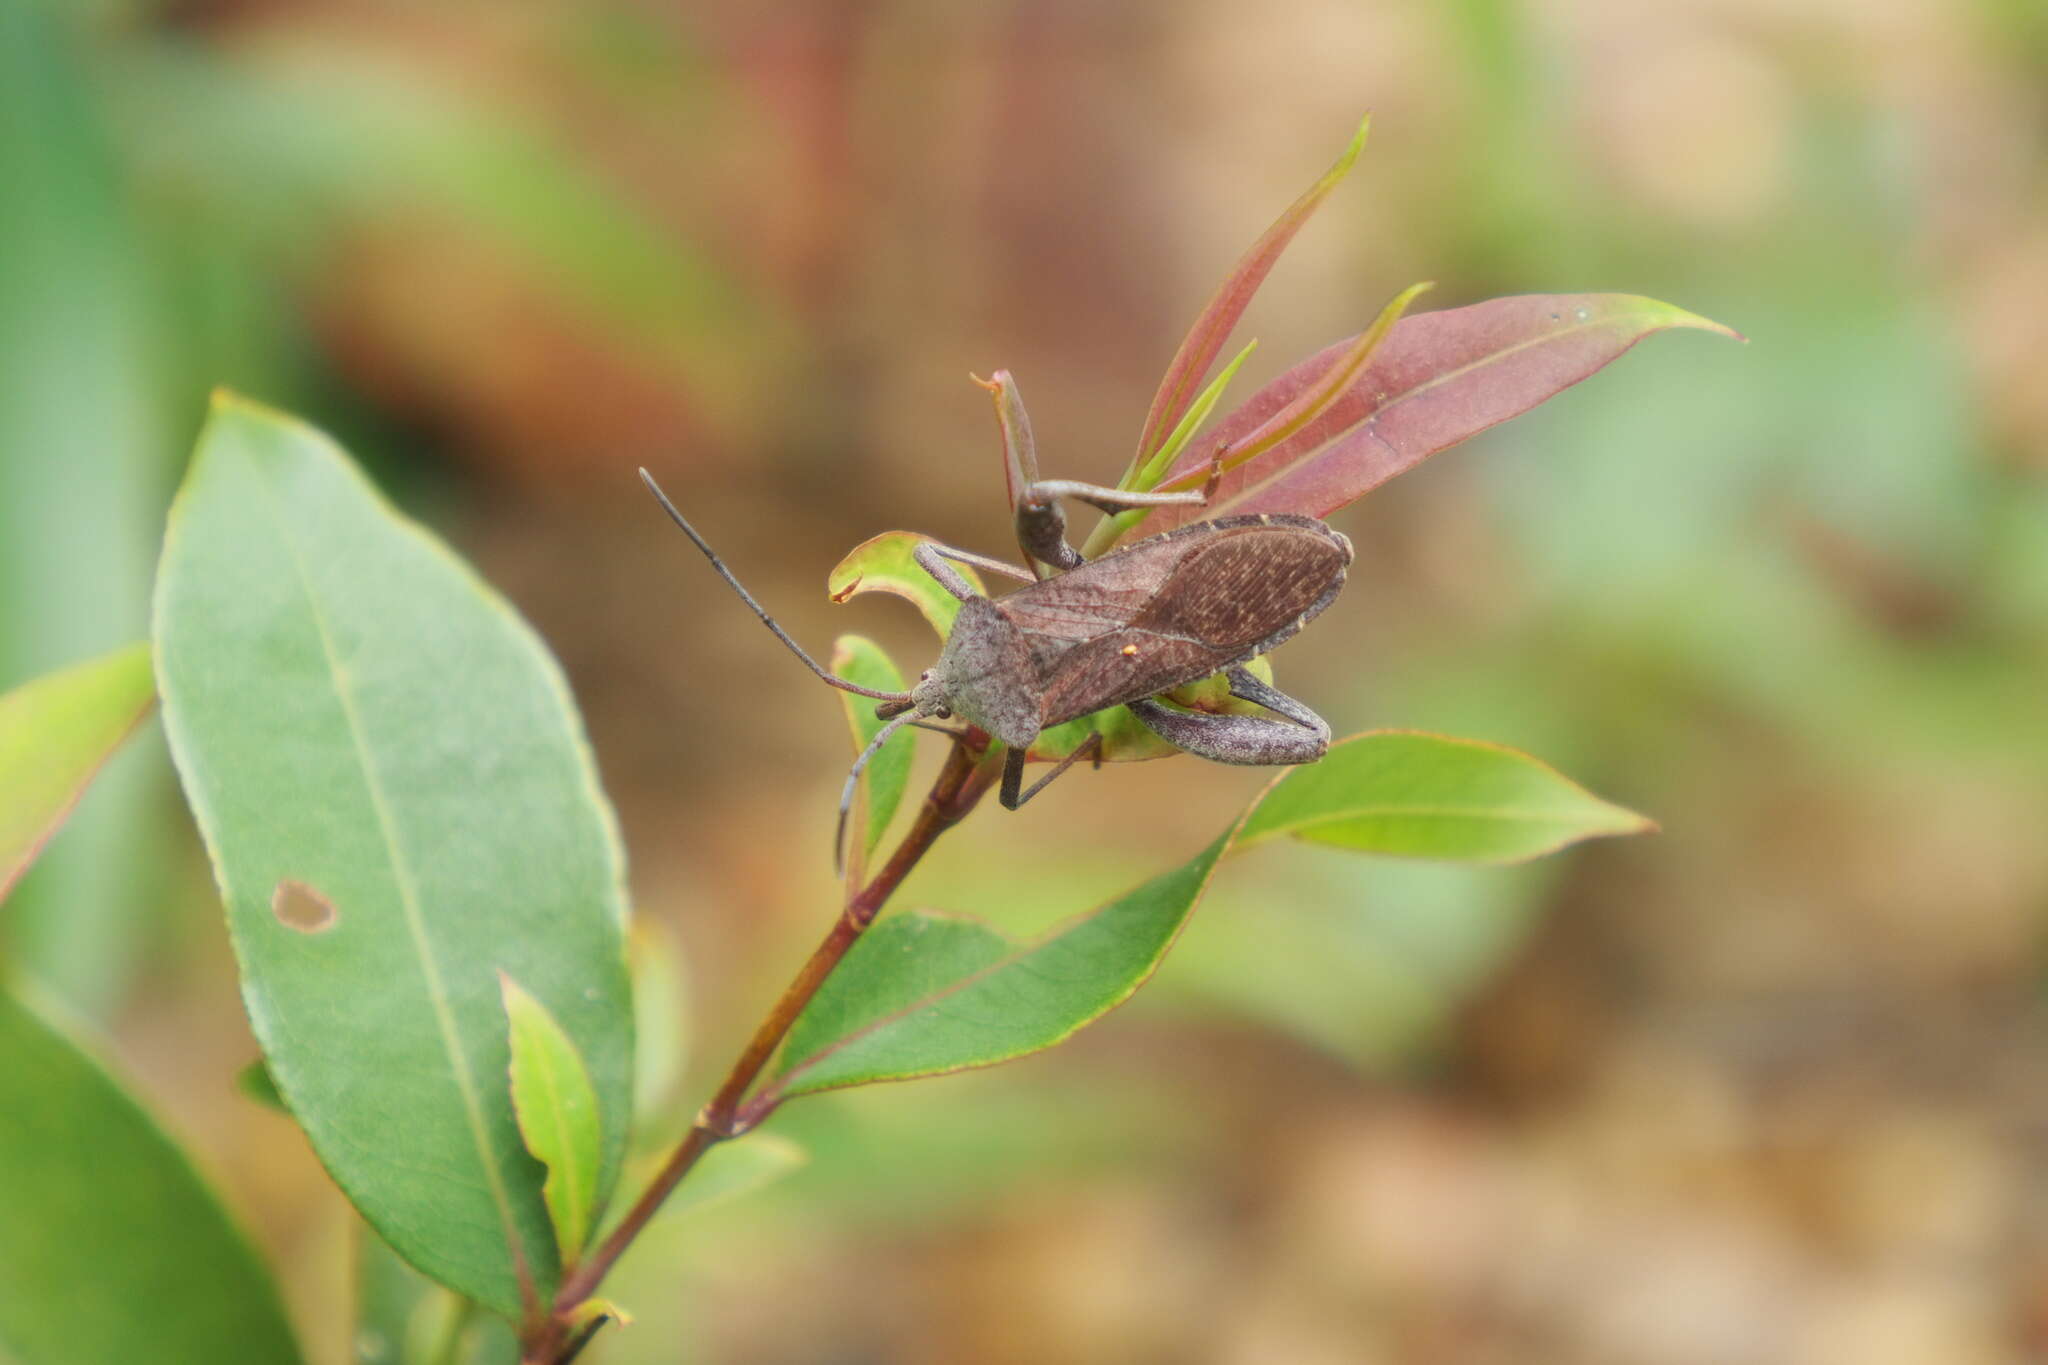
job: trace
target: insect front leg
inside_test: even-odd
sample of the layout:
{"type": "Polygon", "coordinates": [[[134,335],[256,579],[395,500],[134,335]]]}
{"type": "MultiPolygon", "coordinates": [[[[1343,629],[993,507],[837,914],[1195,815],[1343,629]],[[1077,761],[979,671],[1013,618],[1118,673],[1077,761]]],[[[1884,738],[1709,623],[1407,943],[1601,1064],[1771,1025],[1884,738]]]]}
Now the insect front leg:
{"type": "Polygon", "coordinates": [[[1094,758],[1100,752],[1101,736],[1096,733],[1091,735],[1055,766],[1053,770],[1026,790],[1021,790],[1022,778],[1028,754],[1026,748],[1012,747],[1006,754],[999,798],[1005,809],[1018,809],[1076,762],[1084,758],[1094,758]]]}
{"type": "Polygon", "coordinates": [[[1200,505],[1207,501],[1209,489],[1169,493],[1145,493],[1111,489],[1080,482],[1056,480],[1035,482],[1026,486],[1019,499],[1015,520],[1020,545],[1030,557],[1065,572],[1086,561],[1065,539],[1066,519],[1059,500],[1065,497],[1075,498],[1110,514],[1141,508],[1175,505],[1200,505]]]}
{"type": "Polygon", "coordinates": [[[913,552],[914,561],[957,599],[966,601],[979,595],[947,561],[951,560],[1028,583],[1037,581],[1031,574],[999,560],[929,541],[918,543],[913,552]]]}
{"type": "Polygon", "coordinates": [[[1297,700],[1265,684],[1240,666],[1227,671],[1231,693],[1285,717],[1284,722],[1251,716],[1175,711],[1151,699],[1128,703],[1129,707],[1149,729],[1183,750],[1220,763],[1243,765],[1293,765],[1317,761],[1326,753],[1332,733],[1326,721],[1297,700]]]}

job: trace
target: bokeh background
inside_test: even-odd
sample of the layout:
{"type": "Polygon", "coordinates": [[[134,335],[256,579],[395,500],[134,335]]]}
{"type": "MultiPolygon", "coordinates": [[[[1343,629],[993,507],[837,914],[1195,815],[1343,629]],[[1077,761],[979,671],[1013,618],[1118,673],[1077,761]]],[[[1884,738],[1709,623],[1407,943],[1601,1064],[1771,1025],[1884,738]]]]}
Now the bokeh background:
{"type": "MultiPolygon", "coordinates": [[[[0,684],[140,636],[162,517],[212,384],[227,383],[327,426],[527,612],[566,663],[626,828],[640,913],[668,928],[689,963],[687,1113],[835,908],[827,839],[846,752],[839,710],[714,582],[631,477],[647,463],[802,640],[871,632],[914,669],[932,644],[901,602],[827,603],[824,572],[858,539],[899,526],[998,554],[1009,549],[991,418],[967,371],[1014,370],[1052,474],[1113,480],[1178,336],[1238,253],[1374,113],[1367,156],[1281,263],[1242,332],[1263,339],[1238,392],[1364,322],[1402,285],[1435,278],[1434,308],[1512,292],[1645,292],[1730,323],[1753,340],[1663,335],[1545,408],[1432,461],[1338,516],[1362,557],[1348,594],[1277,666],[1338,728],[1427,727],[1520,745],[1663,823],[1664,833],[1509,870],[1447,869],[1277,848],[1229,868],[1150,990],[1060,1052],[987,1073],[801,1102],[776,1120],[814,1159],[773,1191],[664,1225],[613,1286],[641,1321],[601,1347],[610,1362],[1151,1362],[1978,1365],[2048,1354],[2048,1038],[2041,1001],[2048,844],[2048,13],[2034,0],[1386,0],[749,3],[16,0],[0,5],[0,684]]],[[[205,866],[153,728],[99,788],[0,923],[6,953],[90,1013],[257,1230],[326,1365],[351,1358],[343,1282],[350,1218],[290,1124],[232,1090],[250,1043],[205,866]]],[[[1201,846],[1263,779],[1181,759],[1073,776],[1025,813],[983,812],[944,843],[905,897],[1035,928],[1080,910],[1201,846]]]]}

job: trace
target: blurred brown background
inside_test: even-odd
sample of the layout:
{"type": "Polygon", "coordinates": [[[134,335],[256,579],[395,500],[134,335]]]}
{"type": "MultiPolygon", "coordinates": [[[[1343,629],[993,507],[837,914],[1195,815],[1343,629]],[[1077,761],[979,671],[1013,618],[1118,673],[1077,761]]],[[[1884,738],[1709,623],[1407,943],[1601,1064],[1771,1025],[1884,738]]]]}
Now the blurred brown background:
{"type": "MultiPolygon", "coordinates": [[[[905,526],[991,553],[1009,549],[991,419],[967,372],[1010,367],[1030,402],[1049,474],[1113,480],[1181,331],[1241,250],[1374,113],[1366,157],[1277,270],[1241,335],[1263,338],[1237,396],[1425,277],[1436,308],[1505,293],[1610,289],[1662,297],[1743,329],[1750,346],[1665,335],[1537,413],[1427,464],[1337,518],[1362,555],[1346,597],[1277,666],[1337,728],[1434,728],[1521,745],[1663,823],[1663,835],[1482,872],[1274,849],[1231,868],[1148,993],[1064,1050],[999,1071],[803,1102],[775,1120],[814,1160],[773,1191],[664,1226],[613,1285],[641,1321],[599,1348],[608,1362],[1066,1362],[1975,1365],[2048,1355],[2048,1036],[2039,999],[2048,856],[2048,15],[2035,0],[1308,0],[1304,3],[325,3],[8,3],[0,17],[0,684],[139,636],[162,513],[211,384],[229,383],[326,425],[527,611],[567,664],[625,824],[641,911],[672,927],[690,963],[691,1106],[835,908],[827,839],[846,754],[838,708],[716,584],[631,477],[647,463],[801,640],[872,632],[915,669],[931,641],[900,602],[827,603],[824,572],[858,539],[905,526]]],[[[230,1090],[249,1043],[204,863],[153,739],[126,757],[0,924],[8,952],[110,1026],[123,1056],[254,1223],[325,1362],[346,1360],[345,1210],[290,1125],[230,1090]]],[[[1199,848],[1262,778],[1182,759],[1077,776],[1019,815],[988,809],[944,843],[906,898],[1042,926],[1199,848]]]]}

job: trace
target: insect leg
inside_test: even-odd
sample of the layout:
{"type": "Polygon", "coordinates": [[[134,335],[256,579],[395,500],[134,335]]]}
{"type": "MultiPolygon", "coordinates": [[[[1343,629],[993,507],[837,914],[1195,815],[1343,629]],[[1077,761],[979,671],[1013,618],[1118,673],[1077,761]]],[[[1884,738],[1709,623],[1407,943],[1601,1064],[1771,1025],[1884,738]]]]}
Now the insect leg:
{"type": "Polygon", "coordinates": [[[929,541],[917,545],[913,552],[914,561],[956,599],[964,602],[979,596],[968,582],[946,560],[939,547],[929,541]]]}
{"type": "Polygon", "coordinates": [[[1318,761],[1328,749],[1331,729],[1319,716],[1293,699],[1257,683],[1257,687],[1285,705],[1275,705],[1261,696],[1250,698],[1288,718],[1284,722],[1252,716],[1178,711],[1149,699],[1128,703],[1129,708],[1148,728],[1181,749],[1216,762],[1239,765],[1291,765],[1318,761]]]}
{"type": "Polygon", "coordinates": [[[1053,770],[1026,790],[1020,790],[1027,754],[1024,748],[1012,748],[1007,752],[999,797],[1004,808],[1015,811],[1075,763],[1085,758],[1097,758],[1101,745],[1100,733],[1091,735],[1055,766],[1053,770]]]}
{"type": "Polygon", "coordinates": [[[1250,701],[1308,728],[1321,730],[1327,740],[1328,727],[1321,717],[1302,703],[1264,682],[1240,664],[1228,670],[1226,674],[1231,694],[1240,699],[1250,701]]]}
{"type": "Polygon", "coordinates": [[[950,560],[1027,583],[1038,581],[1029,572],[1000,560],[951,547],[932,541],[923,541],[913,551],[913,559],[929,574],[950,592],[961,600],[977,595],[965,581],[943,561],[950,560]]]}
{"type": "Polygon", "coordinates": [[[1066,520],[1059,500],[1070,496],[1111,514],[1132,509],[1172,505],[1199,505],[1206,501],[1208,489],[1166,493],[1137,492],[1112,489],[1082,482],[1053,480],[1033,482],[1024,489],[1017,506],[1016,523],[1020,545],[1030,556],[1064,571],[1079,566],[1084,558],[1065,540],[1066,520]]]}

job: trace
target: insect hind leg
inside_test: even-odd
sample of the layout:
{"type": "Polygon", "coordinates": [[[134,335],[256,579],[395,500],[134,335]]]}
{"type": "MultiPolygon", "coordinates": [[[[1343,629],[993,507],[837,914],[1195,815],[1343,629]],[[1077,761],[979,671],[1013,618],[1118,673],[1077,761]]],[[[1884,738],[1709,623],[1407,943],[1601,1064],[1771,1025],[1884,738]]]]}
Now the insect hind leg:
{"type": "Polygon", "coordinates": [[[1328,751],[1331,729],[1319,715],[1295,699],[1267,685],[1239,666],[1227,672],[1232,695],[1252,701],[1286,719],[1275,720],[1254,716],[1177,711],[1150,699],[1128,703],[1129,709],[1152,731],[1181,749],[1219,763],[1256,766],[1296,765],[1317,761],[1328,751]]]}

